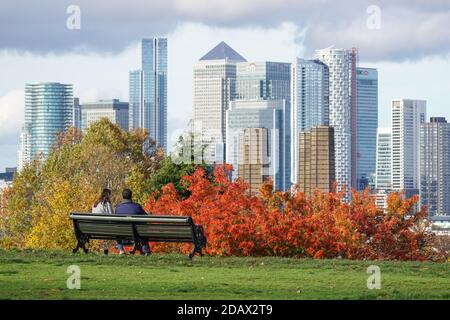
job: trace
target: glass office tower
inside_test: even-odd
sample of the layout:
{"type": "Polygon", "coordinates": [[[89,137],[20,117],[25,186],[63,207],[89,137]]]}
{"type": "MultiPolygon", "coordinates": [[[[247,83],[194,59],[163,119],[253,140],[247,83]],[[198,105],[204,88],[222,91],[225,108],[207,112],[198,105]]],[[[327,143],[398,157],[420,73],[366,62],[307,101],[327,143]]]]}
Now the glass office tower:
{"type": "Polygon", "coordinates": [[[233,100],[240,101],[277,100],[284,100],[283,123],[283,138],[284,140],[282,144],[283,162],[279,164],[283,183],[282,190],[288,190],[290,187],[290,171],[291,167],[290,150],[291,137],[290,126],[291,122],[290,118],[291,94],[291,63],[265,61],[261,62],[241,62],[237,64],[236,75],[236,94],[233,100]]]}
{"type": "Polygon", "coordinates": [[[429,217],[433,220],[439,220],[440,217],[450,217],[450,125],[445,118],[439,117],[432,117],[429,123],[421,124],[420,141],[420,196],[421,204],[427,206],[429,217]]]}
{"type": "Polygon", "coordinates": [[[328,126],[329,122],[329,73],[327,65],[318,60],[306,60],[298,58],[292,66],[292,88],[291,99],[292,103],[291,116],[291,179],[292,183],[297,184],[299,175],[299,141],[300,133],[308,131],[314,126],[328,126]]]}
{"type": "MultiPolygon", "coordinates": [[[[283,190],[284,186],[284,174],[283,167],[285,154],[284,153],[284,120],[285,100],[248,100],[244,101],[232,101],[229,108],[226,112],[226,139],[227,143],[226,152],[226,162],[233,165],[232,179],[238,178],[239,168],[239,164],[243,165],[249,163],[239,163],[239,151],[242,146],[239,145],[240,141],[240,135],[245,134],[245,130],[251,128],[257,128],[266,129],[267,139],[263,139],[268,145],[266,146],[267,154],[264,158],[269,162],[263,164],[267,169],[268,175],[272,177],[274,182],[274,189],[279,190],[283,190]]],[[[247,131],[247,134],[253,135],[256,133],[247,131]]],[[[261,144],[256,142],[255,149],[261,144]]],[[[254,147],[247,146],[251,149],[254,147]]]]}
{"type": "Polygon", "coordinates": [[[148,38],[141,41],[141,70],[130,71],[129,86],[129,129],[132,130],[138,128],[146,129],[149,133],[150,137],[155,140],[157,145],[167,151],[167,46],[167,38],[148,38]]]}
{"type": "Polygon", "coordinates": [[[357,67],[356,82],[357,86],[356,115],[356,186],[357,191],[364,190],[369,184],[369,179],[371,175],[375,174],[376,170],[376,144],[378,121],[378,76],[377,69],[357,67]]]}
{"type": "Polygon", "coordinates": [[[26,84],[25,89],[25,121],[21,138],[22,144],[27,144],[21,146],[22,153],[20,157],[22,163],[18,163],[21,169],[25,163],[30,161],[37,157],[45,158],[48,154],[56,141],[57,133],[64,132],[73,124],[73,85],[49,82],[47,83],[38,83],[26,84]]]}

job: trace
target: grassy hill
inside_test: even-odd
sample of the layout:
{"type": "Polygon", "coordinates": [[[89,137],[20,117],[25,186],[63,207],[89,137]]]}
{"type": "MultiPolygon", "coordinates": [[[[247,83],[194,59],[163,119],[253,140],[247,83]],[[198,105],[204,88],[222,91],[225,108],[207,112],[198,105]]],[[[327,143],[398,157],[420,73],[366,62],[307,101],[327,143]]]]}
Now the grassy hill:
{"type": "Polygon", "coordinates": [[[95,253],[74,255],[61,251],[0,251],[0,299],[450,299],[450,263],[394,262],[333,260],[293,259],[272,257],[256,258],[222,257],[196,257],[192,265],[184,255],[120,256],[115,255],[105,256],[95,253]],[[66,272],[69,265],[78,265],[81,271],[81,290],[67,290],[66,281],[69,276],[66,272]],[[367,290],[367,268],[371,265],[378,265],[381,270],[381,290],[367,290]]]}

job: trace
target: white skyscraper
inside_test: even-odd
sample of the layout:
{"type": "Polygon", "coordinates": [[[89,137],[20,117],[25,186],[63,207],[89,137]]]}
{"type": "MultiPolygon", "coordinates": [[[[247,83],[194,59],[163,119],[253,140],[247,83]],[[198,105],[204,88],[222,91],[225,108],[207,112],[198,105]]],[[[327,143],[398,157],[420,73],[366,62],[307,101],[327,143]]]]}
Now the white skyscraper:
{"type": "Polygon", "coordinates": [[[329,125],[334,127],[335,147],[335,166],[336,172],[335,177],[339,188],[347,186],[347,201],[350,197],[350,189],[354,184],[352,178],[352,166],[356,156],[352,152],[352,145],[357,139],[351,135],[356,131],[356,118],[354,114],[356,111],[356,66],[357,54],[355,49],[348,50],[344,49],[327,48],[316,51],[315,57],[327,65],[329,70],[329,125]]]}
{"type": "Polygon", "coordinates": [[[386,208],[386,203],[387,197],[389,193],[392,189],[392,160],[391,155],[392,151],[391,142],[392,141],[391,134],[391,128],[377,128],[376,161],[376,175],[375,179],[376,199],[377,206],[382,208],[386,208]]]}
{"type": "Polygon", "coordinates": [[[30,158],[30,146],[27,132],[26,132],[23,127],[22,130],[20,134],[20,148],[17,153],[18,157],[18,171],[20,172],[26,164],[30,163],[31,159],[30,158]]]}
{"type": "Polygon", "coordinates": [[[235,95],[236,67],[236,63],[247,61],[224,42],[221,42],[198,61],[194,67],[194,92],[193,115],[193,123],[194,131],[199,131],[202,140],[201,144],[206,146],[203,157],[206,163],[223,162],[224,158],[225,130],[225,112],[228,107],[229,103],[235,95]]]}
{"type": "Polygon", "coordinates": [[[425,122],[426,116],[426,101],[422,100],[404,99],[394,99],[392,102],[392,186],[393,190],[398,191],[404,190],[407,197],[414,195],[419,193],[420,177],[420,130],[421,124],[425,122]]]}

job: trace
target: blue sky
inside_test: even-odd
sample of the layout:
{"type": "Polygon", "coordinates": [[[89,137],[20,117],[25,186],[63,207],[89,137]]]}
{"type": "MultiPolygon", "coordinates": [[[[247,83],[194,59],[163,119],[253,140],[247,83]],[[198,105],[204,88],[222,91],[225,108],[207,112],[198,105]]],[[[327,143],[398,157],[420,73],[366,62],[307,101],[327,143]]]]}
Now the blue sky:
{"type": "Polygon", "coordinates": [[[332,46],[348,48],[356,46],[360,51],[359,66],[376,67],[379,71],[379,126],[389,126],[390,99],[402,97],[424,99],[428,101],[427,116],[445,116],[450,119],[450,5],[448,1],[376,1],[314,1],[286,0],[272,1],[256,0],[236,1],[232,0],[96,1],[94,5],[84,0],[78,1],[81,12],[81,30],[66,29],[67,7],[72,1],[43,1],[7,0],[0,5],[0,172],[7,166],[15,166],[21,125],[23,121],[23,90],[25,82],[56,81],[74,84],[75,95],[81,97],[81,102],[99,99],[116,98],[128,101],[128,71],[137,68],[139,63],[139,41],[141,37],[164,36],[169,37],[169,93],[168,98],[169,144],[186,125],[192,114],[192,70],[194,62],[223,39],[249,61],[266,60],[292,62],[295,57],[312,58],[314,49],[332,46]],[[379,8],[379,29],[368,28],[368,19],[373,18],[373,12],[367,9],[374,4],[379,8]]]}

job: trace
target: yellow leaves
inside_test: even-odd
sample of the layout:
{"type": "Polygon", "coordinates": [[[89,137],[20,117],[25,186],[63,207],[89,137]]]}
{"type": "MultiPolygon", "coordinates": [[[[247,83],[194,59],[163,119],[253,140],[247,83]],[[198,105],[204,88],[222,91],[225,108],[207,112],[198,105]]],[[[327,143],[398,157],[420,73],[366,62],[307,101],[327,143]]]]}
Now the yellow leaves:
{"type": "Polygon", "coordinates": [[[33,227],[25,242],[25,247],[42,248],[71,248],[74,242],[72,225],[68,217],[70,212],[80,210],[80,204],[89,199],[89,195],[92,191],[89,186],[82,182],[78,183],[67,180],[56,181],[43,190],[39,195],[39,201],[33,209],[33,227]]]}
{"type": "Polygon", "coordinates": [[[0,229],[5,233],[0,246],[48,248],[69,248],[73,246],[73,232],[71,223],[68,217],[69,213],[75,211],[83,212],[90,211],[102,189],[106,187],[112,190],[112,200],[114,205],[121,201],[122,189],[128,186],[132,188],[137,201],[144,203],[149,196],[146,184],[154,171],[159,167],[159,162],[164,156],[161,152],[143,153],[144,148],[153,145],[145,131],[128,133],[104,118],[91,126],[83,137],[79,131],[72,130],[58,137],[58,143],[43,164],[35,162],[23,169],[14,179],[13,187],[6,198],[1,198],[2,206],[0,213],[0,229]]]}

